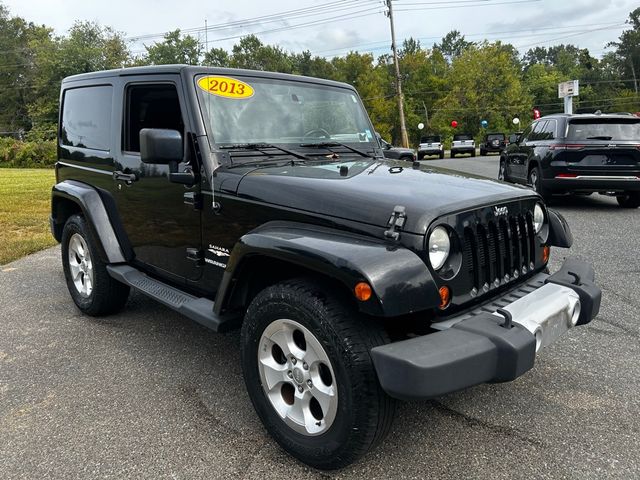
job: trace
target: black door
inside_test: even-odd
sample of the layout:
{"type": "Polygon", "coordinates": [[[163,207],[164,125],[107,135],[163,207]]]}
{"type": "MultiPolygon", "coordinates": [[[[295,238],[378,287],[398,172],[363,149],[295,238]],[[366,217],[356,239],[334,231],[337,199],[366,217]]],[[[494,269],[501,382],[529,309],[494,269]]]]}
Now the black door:
{"type": "Polygon", "coordinates": [[[142,128],[156,128],[177,130],[182,134],[185,156],[178,167],[178,172],[193,168],[196,172],[198,167],[189,163],[196,160],[190,157],[187,142],[189,127],[184,123],[187,116],[179,76],[162,76],[152,83],[137,82],[133,77],[123,85],[125,102],[122,111],[121,150],[116,154],[114,179],[116,183],[115,196],[122,223],[132,247],[137,265],[174,281],[196,280],[201,274],[201,269],[195,261],[187,258],[188,251],[197,252],[201,250],[201,224],[200,211],[184,203],[185,192],[197,190],[198,186],[189,188],[168,181],[169,167],[164,165],[141,163],[139,133],[142,128]]]}

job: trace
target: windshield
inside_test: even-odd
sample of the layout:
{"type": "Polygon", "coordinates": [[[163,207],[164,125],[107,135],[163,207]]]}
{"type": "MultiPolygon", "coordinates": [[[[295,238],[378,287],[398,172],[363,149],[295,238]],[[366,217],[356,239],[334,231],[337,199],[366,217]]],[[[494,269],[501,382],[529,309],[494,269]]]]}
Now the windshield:
{"type": "Polygon", "coordinates": [[[440,141],[440,136],[426,136],[421,138],[421,143],[439,143],[440,141]]]}
{"type": "Polygon", "coordinates": [[[288,80],[237,76],[233,78],[224,76],[200,75],[196,80],[199,103],[209,132],[216,144],[242,144],[265,143],[295,144],[321,142],[361,143],[373,142],[373,129],[358,96],[351,89],[288,80]]]}
{"type": "Polygon", "coordinates": [[[472,136],[469,134],[457,134],[453,136],[454,141],[463,140],[472,140],[472,136]]]}
{"type": "Polygon", "coordinates": [[[587,140],[589,139],[633,141],[640,139],[640,119],[629,118],[631,119],[586,119],[574,120],[569,123],[568,132],[568,138],[575,140],[587,140]]]}
{"type": "Polygon", "coordinates": [[[505,136],[502,134],[490,134],[486,137],[489,141],[496,140],[504,140],[505,136]]]}

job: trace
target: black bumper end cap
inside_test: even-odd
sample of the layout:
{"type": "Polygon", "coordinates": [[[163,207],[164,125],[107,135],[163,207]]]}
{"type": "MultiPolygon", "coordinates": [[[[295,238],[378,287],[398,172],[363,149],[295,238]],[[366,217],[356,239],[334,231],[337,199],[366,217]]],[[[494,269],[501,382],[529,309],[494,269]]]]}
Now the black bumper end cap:
{"type": "Polygon", "coordinates": [[[595,277],[595,272],[592,266],[580,259],[575,257],[571,257],[566,259],[560,270],[547,278],[544,283],[553,283],[570,288],[576,292],[580,299],[581,309],[579,318],[576,325],[583,325],[589,323],[599,312],[602,294],[601,289],[594,283],[595,277]]]}
{"type": "Polygon", "coordinates": [[[392,397],[405,400],[433,398],[482,383],[512,381],[534,367],[536,338],[522,326],[514,324],[509,328],[502,327],[504,320],[492,314],[482,314],[461,322],[446,330],[415,338],[374,348],[371,353],[381,386],[392,397]]]}

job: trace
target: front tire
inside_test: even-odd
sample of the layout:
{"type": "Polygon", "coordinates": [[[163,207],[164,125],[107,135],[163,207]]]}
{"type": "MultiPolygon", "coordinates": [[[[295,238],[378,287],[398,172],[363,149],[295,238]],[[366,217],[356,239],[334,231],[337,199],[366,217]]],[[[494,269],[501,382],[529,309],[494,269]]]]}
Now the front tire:
{"type": "Polygon", "coordinates": [[[335,469],[349,465],[383,439],[389,431],[395,411],[395,402],[381,390],[369,352],[373,347],[388,342],[385,332],[373,319],[362,319],[350,305],[309,280],[292,280],[269,287],[258,294],[248,308],[241,332],[241,359],[246,387],[257,414],[270,434],[286,451],[308,465],[322,469],[335,469]]]}
{"type": "Polygon", "coordinates": [[[61,247],[63,268],[68,289],[75,304],[83,313],[93,316],[101,316],[117,312],[122,308],[128,299],[129,287],[113,279],[106,270],[106,264],[102,260],[95,240],[83,216],[79,215],[73,215],[67,221],[62,232],[61,247]]]}
{"type": "Polygon", "coordinates": [[[619,205],[623,208],[636,208],[640,207],[640,192],[625,192],[625,194],[616,196],[616,198],[619,205]]]}

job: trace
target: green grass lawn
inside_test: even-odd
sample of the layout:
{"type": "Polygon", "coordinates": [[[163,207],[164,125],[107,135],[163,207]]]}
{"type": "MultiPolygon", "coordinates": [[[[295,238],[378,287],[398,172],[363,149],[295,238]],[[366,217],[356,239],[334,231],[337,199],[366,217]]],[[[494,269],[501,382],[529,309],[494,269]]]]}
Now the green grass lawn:
{"type": "Polygon", "coordinates": [[[56,244],[55,240],[50,233],[49,224],[51,189],[55,182],[55,174],[53,169],[14,169],[0,168],[0,266],[23,256],[56,244]]]}

